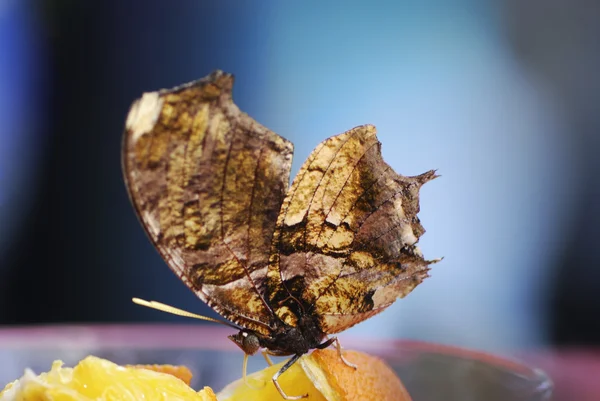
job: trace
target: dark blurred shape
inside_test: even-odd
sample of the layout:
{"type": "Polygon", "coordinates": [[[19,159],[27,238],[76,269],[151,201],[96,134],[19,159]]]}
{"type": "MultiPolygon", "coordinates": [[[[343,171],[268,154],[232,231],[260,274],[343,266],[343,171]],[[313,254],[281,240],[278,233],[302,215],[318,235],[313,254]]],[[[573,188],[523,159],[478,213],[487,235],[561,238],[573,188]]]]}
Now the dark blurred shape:
{"type": "Polygon", "coordinates": [[[558,99],[560,110],[564,113],[568,126],[566,132],[573,145],[578,171],[576,183],[564,183],[577,189],[571,193],[572,201],[567,205],[574,217],[569,231],[563,233],[564,242],[560,244],[562,255],[556,262],[553,287],[549,292],[548,312],[551,324],[550,333],[553,342],[557,344],[600,344],[600,248],[597,243],[600,238],[600,100],[600,47],[598,43],[600,36],[600,2],[581,0],[540,0],[524,2],[517,0],[505,1],[506,25],[517,55],[539,79],[540,83],[558,99]]]}
{"type": "MultiPolygon", "coordinates": [[[[36,186],[38,163],[45,140],[41,132],[43,121],[38,117],[45,107],[43,99],[47,93],[46,86],[45,52],[38,22],[30,10],[29,0],[22,1],[9,1],[0,3],[0,64],[0,240],[0,294],[6,293],[11,284],[2,275],[12,267],[5,259],[6,252],[11,248],[25,225],[25,219],[34,201],[29,194],[36,186]]],[[[2,310],[0,306],[0,322],[2,319],[2,310]]]]}
{"type": "Polygon", "coordinates": [[[251,111],[256,109],[256,104],[247,101],[258,96],[252,85],[260,86],[261,41],[255,37],[263,34],[260,25],[261,6],[252,4],[230,7],[224,2],[185,1],[169,2],[161,1],[114,0],[97,2],[59,1],[31,2],[29,12],[35,14],[48,47],[49,65],[39,67],[50,72],[50,97],[43,99],[45,113],[38,116],[43,130],[44,144],[31,143],[44,154],[39,167],[39,186],[26,195],[35,201],[19,236],[14,239],[3,261],[2,282],[10,283],[0,295],[0,323],[29,323],[75,321],[165,320],[172,317],[132,305],[131,296],[158,299],[205,314],[214,313],[194,296],[164,264],[139,225],[126,194],[121,173],[120,149],[125,117],[132,101],[144,92],[177,85],[203,76],[217,68],[235,71],[246,85],[245,95],[235,98],[239,105],[251,111]]]}

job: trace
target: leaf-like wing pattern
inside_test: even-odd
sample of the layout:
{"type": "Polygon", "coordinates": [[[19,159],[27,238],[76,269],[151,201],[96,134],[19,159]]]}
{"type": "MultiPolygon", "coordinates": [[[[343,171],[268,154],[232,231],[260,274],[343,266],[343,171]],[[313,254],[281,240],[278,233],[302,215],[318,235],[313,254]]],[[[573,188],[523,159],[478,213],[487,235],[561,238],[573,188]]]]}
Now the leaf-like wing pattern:
{"type": "Polygon", "coordinates": [[[299,315],[313,313],[319,316],[322,330],[327,334],[337,333],[383,310],[398,298],[406,295],[427,276],[429,261],[424,260],[416,244],[424,231],[417,217],[419,209],[419,189],[426,182],[436,177],[434,170],[415,177],[404,177],[394,172],[382,159],[375,128],[368,124],[330,138],[319,145],[308,158],[296,177],[283,203],[274,235],[267,284],[268,298],[277,316],[294,326],[299,315]]]}
{"type": "Polygon", "coordinates": [[[279,211],[287,189],[293,148],[291,143],[256,122],[237,108],[231,97],[233,76],[217,71],[206,78],[174,89],[147,93],[133,104],[127,118],[123,155],[125,177],[130,195],[138,215],[151,239],[172,270],[205,302],[226,318],[244,327],[268,335],[273,313],[263,296],[272,236],[279,211]]]}

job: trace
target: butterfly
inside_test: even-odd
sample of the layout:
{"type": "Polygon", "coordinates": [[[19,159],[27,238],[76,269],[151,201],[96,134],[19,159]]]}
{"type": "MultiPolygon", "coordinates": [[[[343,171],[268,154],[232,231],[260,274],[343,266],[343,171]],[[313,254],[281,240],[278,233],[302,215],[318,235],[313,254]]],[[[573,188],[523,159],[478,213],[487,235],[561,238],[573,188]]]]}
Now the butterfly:
{"type": "MultiPolygon", "coordinates": [[[[288,190],[293,150],[292,143],[263,126],[241,111],[232,100],[233,75],[216,70],[207,77],[172,89],[146,93],[133,103],[127,117],[123,145],[123,169],[127,189],[138,216],[149,237],[173,272],[201,299],[227,320],[226,324],[238,330],[230,339],[245,352],[244,375],[247,356],[263,350],[267,355],[292,356],[272,380],[284,399],[297,399],[303,396],[287,396],[276,379],[303,355],[315,348],[323,348],[335,343],[342,359],[343,355],[336,337],[329,337],[379,313],[410,292],[428,276],[429,265],[437,261],[424,259],[416,243],[425,231],[418,218],[420,187],[437,176],[433,170],[411,178],[399,175],[383,161],[375,127],[371,125],[360,126],[323,141],[307,158],[288,190]]],[[[158,303],[136,300],[144,305],[184,315],[192,314],[158,303]]]]}

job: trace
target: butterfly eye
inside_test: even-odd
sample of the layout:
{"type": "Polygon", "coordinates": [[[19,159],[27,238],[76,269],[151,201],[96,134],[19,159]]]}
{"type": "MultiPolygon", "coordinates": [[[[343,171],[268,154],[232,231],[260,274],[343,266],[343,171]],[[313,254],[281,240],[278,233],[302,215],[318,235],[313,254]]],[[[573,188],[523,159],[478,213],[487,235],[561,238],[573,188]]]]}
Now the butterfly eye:
{"type": "Polygon", "coordinates": [[[243,350],[246,355],[252,355],[256,353],[261,347],[259,339],[257,335],[251,332],[245,331],[241,331],[236,334],[227,337],[231,340],[239,347],[243,350]]]}
{"type": "Polygon", "coordinates": [[[260,343],[258,337],[255,335],[250,333],[244,332],[243,333],[243,349],[247,354],[251,355],[257,352],[260,347],[260,343]]]}

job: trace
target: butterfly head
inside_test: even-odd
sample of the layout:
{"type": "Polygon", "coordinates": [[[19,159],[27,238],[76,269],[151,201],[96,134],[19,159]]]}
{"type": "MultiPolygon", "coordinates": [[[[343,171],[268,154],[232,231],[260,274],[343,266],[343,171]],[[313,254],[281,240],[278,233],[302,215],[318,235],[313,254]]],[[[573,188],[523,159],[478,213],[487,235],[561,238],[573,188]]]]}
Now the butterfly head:
{"type": "Polygon", "coordinates": [[[240,330],[237,334],[228,336],[228,338],[234,342],[237,346],[241,348],[244,353],[248,355],[254,355],[261,347],[259,339],[257,335],[249,331],[245,330],[240,330]]]}

